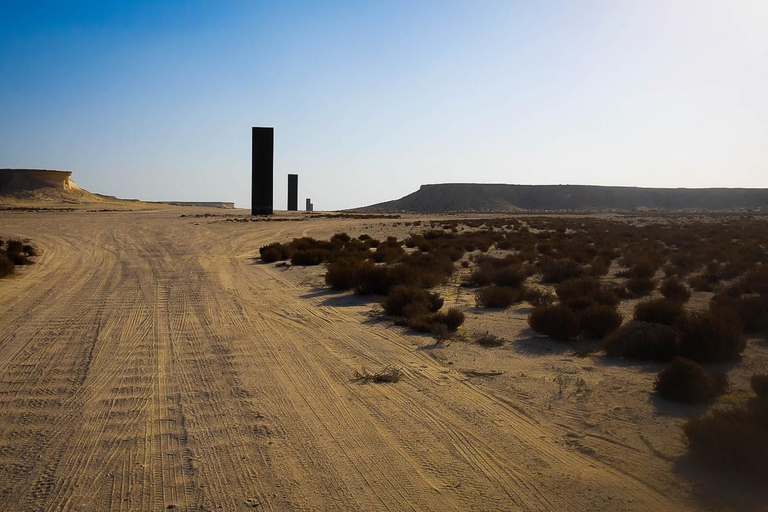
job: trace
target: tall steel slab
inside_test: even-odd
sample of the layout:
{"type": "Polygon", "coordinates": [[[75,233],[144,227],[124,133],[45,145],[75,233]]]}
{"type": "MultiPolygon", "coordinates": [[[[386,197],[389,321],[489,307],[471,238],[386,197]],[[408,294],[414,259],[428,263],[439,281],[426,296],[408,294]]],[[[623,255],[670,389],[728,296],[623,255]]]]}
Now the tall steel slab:
{"type": "Polygon", "coordinates": [[[287,210],[292,211],[298,211],[298,174],[288,174],[288,189],[287,210]]]}
{"type": "Polygon", "coordinates": [[[252,127],[252,215],[273,215],[273,167],[274,145],[274,127],[252,127]]]}

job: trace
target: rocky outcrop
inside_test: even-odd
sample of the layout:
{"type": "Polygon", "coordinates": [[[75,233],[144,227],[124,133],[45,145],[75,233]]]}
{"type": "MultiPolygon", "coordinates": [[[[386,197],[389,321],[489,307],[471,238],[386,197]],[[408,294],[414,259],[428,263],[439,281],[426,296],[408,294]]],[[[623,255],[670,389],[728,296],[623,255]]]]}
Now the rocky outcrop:
{"type": "Polygon", "coordinates": [[[66,191],[81,190],[77,186],[71,179],[72,171],[66,171],[46,170],[32,169],[0,169],[0,193],[6,194],[48,188],[60,189],[66,191]]]}
{"type": "Polygon", "coordinates": [[[695,189],[681,188],[674,189],[577,185],[520,185],[498,184],[432,184],[421,186],[419,190],[400,199],[357,209],[357,211],[404,211],[429,213],[454,211],[463,212],[498,212],[556,210],[724,210],[757,209],[768,210],[768,189],[718,188],[695,189]]]}

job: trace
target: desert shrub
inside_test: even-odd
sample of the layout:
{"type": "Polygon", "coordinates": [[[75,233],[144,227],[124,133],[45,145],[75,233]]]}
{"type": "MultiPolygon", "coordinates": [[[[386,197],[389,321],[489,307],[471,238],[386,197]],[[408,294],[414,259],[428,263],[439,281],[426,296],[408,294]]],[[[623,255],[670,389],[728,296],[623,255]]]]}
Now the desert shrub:
{"type": "Polygon", "coordinates": [[[672,278],[668,278],[661,284],[659,291],[665,298],[681,302],[686,302],[690,297],[690,290],[678,279],[672,278]]]}
{"type": "Polygon", "coordinates": [[[696,291],[703,292],[714,292],[717,288],[717,282],[713,282],[701,275],[691,276],[693,277],[688,278],[688,283],[691,288],[696,291]]]}
{"type": "Polygon", "coordinates": [[[358,286],[361,272],[365,269],[373,267],[372,263],[351,258],[349,259],[341,259],[329,265],[325,277],[325,282],[332,288],[340,290],[349,290],[358,286]]]}
{"type": "Polygon", "coordinates": [[[263,262],[268,263],[287,260],[291,257],[292,249],[291,251],[288,245],[275,242],[262,247],[259,249],[261,258],[263,262]]]}
{"type": "Polygon", "coordinates": [[[656,299],[646,300],[638,303],[635,307],[634,316],[634,320],[638,321],[659,323],[669,325],[675,324],[677,320],[684,312],[682,303],[665,298],[656,299]]]}
{"type": "Polygon", "coordinates": [[[520,268],[510,267],[504,267],[496,270],[493,275],[493,283],[499,286],[516,288],[522,286],[527,277],[526,272],[520,268]]]}
{"type": "Polygon", "coordinates": [[[631,321],[620,327],[609,335],[604,341],[604,347],[608,356],[642,360],[663,361],[670,360],[674,355],[677,335],[674,329],[668,325],[631,321]]]}
{"type": "Polygon", "coordinates": [[[768,296],[768,265],[763,265],[744,274],[739,280],[739,284],[743,293],[748,294],[758,294],[762,296],[768,296]]]}
{"type": "Polygon", "coordinates": [[[694,361],[680,357],[676,357],[657,376],[653,389],[663,398],[670,401],[686,403],[701,403],[710,401],[725,391],[728,382],[725,373],[714,371],[708,371],[699,364],[694,361]]]}
{"type": "Polygon", "coordinates": [[[491,265],[479,264],[465,280],[465,284],[472,286],[488,286],[493,282],[495,270],[491,265]]]}
{"type": "Polygon", "coordinates": [[[390,263],[395,262],[403,258],[406,254],[404,249],[400,246],[384,245],[380,245],[370,257],[376,262],[381,262],[390,263]]]}
{"type": "Polygon", "coordinates": [[[547,283],[560,283],[569,279],[573,279],[582,276],[584,271],[581,265],[573,259],[569,258],[554,259],[546,258],[541,263],[542,282],[547,283]]]}
{"type": "Polygon", "coordinates": [[[548,291],[541,289],[542,288],[527,287],[525,290],[523,299],[527,301],[533,306],[550,305],[555,303],[557,299],[556,295],[548,291]]]}
{"type": "Polygon", "coordinates": [[[620,327],[623,319],[622,315],[614,307],[603,305],[594,305],[580,312],[578,317],[581,334],[586,338],[593,339],[601,339],[615,330],[620,327]]]}
{"type": "Polygon", "coordinates": [[[631,277],[625,284],[626,287],[632,295],[637,296],[641,296],[646,295],[652,291],[656,287],[656,282],[652,279],[650,279],[631,277]]]}
{"type": "Polygon", "coordinates": [[[563,300],[561,300],[561,304],[567,307],[573,311],[579,312],[595,306],[596,302],[590,297],[586,296],[577,296],[579,297],[574,297],[563,300]]]}
{"type": "Polygon", "coordinates": [[[291,256],[291,263],[295,265],[312,266],[327,262],[331,256],[331,252],[326,249],[308,249],[304,250],[296,250],[291,256]]]}
{"type": "Polygon", "coordinates": [[[25,253],[7,251],[6,254],[8,259],[15,265],[29,265],[33,263],[27,256],[25,253]]]}
{"type": "Polygon", "coordinates": [[[406,256],[402,259],[402,263],[409,266],[417,268],[425,272],[436,274],[446,277],[451,276],[455,269],[454,264],[447,255],[436,253],[413,253],[406,256]]]}
{"type": "Polygon", "coordinates": [[[24,245],[21,240],[12,239],[7,241],[6,251],[9,253],[19,253],[23,252],[24,245]]]}
{"type": "Polygon", "coordinates": [[[768,374],[753,374],[750,379],[750,384],[752,389],[758,397],[763,398],[768,397],[768,374]]]}
{"type": "Polygon", "coordinates": [[[15,271],[15,267],[13,263],[8,257],[4,251],[0,250],[0,277],[5,277],[12,274],[15,271]]]}
{"type": "Polygon", "coordinates": [[[707,310],[698,312],[687,312],[680,317],[675,326],[678,333],[677,353],[682,356],[700,362],[721,361],[734,359],[739,356],[746,346],[746,339],[743,335],[741,322],[735,315],[726,310],[707,310]]]}
{"type": "Polygon", "coordinates": [[[435,312],[441,308],[444,300],[436,294],[428,292],[422,289],[411,286],[403,285],[398,285],[391,290],[382,304],[383,309],[388,315],[395,316],[417,317],[428,312],[435,312]]]}
{"type": "Polygon", "coordinates": [[[768,476],[768,417],[765,399],[758,399],[744,406],[713,410],[710,414],[697,418],[691,418],[683,426],[683,432],[691,454],[697,460],[703,464],[732,477],[736,476],[764,483],[768,476]]]}
{"type": "Polygon", "coordinates": [[[640,260],[635,263],[629,268],[616,274],[620,277],[625,277],[641,279],[652,279],[654,276],[656,271],[656,267],[650,260],[640,260]]]}
{"type": "Polygon", "coordinates": [[[391,277],[391,270],[384,266],[369,265],[358,268],[357,275],[357,284],[355,287],[355,293],[363,295],[375,294],[376,295],[387,295],[392,287],[393,283],[391,277]]]}
{"type": "Polygon", "coordinates": [[[754,333],[761,332],[768,329],[768,297],[753,295],[735,298],[726,296],[715,296],[710,304],[710,309],[715,314],[724,314],[737,316],[741,323],[746,333],[754,333]]]}
{"type": "Polygon", "coordinates": [[[504,339],[489,333],[485,332],[477,337],[475,341],[479,344],[485,347],[497,347],[501,346],[505,343],[504,339]]]}
{"type": "Polygon", "coordinates": [[[594,292],[600,289],[601,285],[600,281],[592,277],[582,277],[584,278],[571,279],[561,283],[556,286],[555,291],[558,297],[563,300],[579,297],[589,296],[594,292]]]}
{"type": "Polygon", "coordinates": [[[476,304],[481,307],[492,308],[504,308],[508,307],[514,303],[522,301],[525,293],[523,288],[516,288],[492,285],[478,289],[475,293],[476,304]]]}
{"type": "Polygon", "coordinates": [[[332,242],[336,241],[340,245],[350,242],[351,238],[347,233],[343,232],[341,233],[337,233],[332,236],[331,239],[332,242]]]}
{"type": "Polygon", "coordinates": [[[353,380],[357,382],[367,383],[371,382],[378,383],[397,383],[401,378],[403,373],[402,369],[389,365],[388,365],[377,373],[371,373],[364,368],[360,371],[355,371],[353,380]]]}
{"type": "Polygon", "coordinates": [[[606,260],[605,258],[597,257],[592,260],[586,272],[593,277],[599,277],[607,275],[609,271],[610,267],[611,259],[606,260]]]}
{"type": "Polygon", "coordinates": [[[445,322],[444,322],[450,331],[455,331],[464,323],[465,317],[464,313],[456,308],[450,308],[445,314],[445,322]]]}
{"type": "Polygon", "coordinates": [[[562,305],[553,305],[535,307],[528,319],[529,326],[538,333],[547,336],[560,340],[565,340],[579,335],[579,320],[577,314],[572,311],[568,308],[562,305]]]}
{"type": "Polygon", "coordinates": [[[440,324],[445,325],[448,331],[455,332],[463,323],[465,319],[465,314],[456,308],[450,308],[446,313],[436,313],[430,318],[430,322],[432,325],[431,331],[434,331],[434,324],[440,324]]]}

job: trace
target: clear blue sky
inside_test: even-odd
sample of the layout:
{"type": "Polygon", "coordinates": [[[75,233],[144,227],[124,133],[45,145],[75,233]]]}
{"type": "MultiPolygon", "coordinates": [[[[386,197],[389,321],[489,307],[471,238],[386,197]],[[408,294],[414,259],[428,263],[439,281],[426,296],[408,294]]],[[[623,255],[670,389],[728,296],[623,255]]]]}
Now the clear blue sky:
{"type": "Polygon", "coordinates": [[[286,174],[299,173],[300,205],[310,196],[318,209],[342,209],[398,198],[426,183],[453,182],[628,185],[670,187],[768,187],[768,2],[761,0],[482,1],[274,1],[58,2],[1,0],[0,5],[0,166],[74,170],[77,184],[94,192],[150,200],[226,200],[250,206],[250,127],[275,126],[275,208],[286,208],[286,174]]]}

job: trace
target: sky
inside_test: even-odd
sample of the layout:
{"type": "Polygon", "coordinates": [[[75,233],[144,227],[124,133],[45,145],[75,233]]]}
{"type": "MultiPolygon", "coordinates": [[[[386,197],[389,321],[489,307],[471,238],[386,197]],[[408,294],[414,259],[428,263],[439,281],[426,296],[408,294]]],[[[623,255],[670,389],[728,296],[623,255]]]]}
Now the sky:
{"type": "Polygon", "coordinates": [[[143,200],[230,201],[249,208],[251,184],[251,126],[275,127],[274,208],[286,209],[287,174],[299,174],[299,206],[310,196],[317,211],[350,208],[400,198],[429,183],[583,184],[658,187],[768,187],[768,2],[761,0],[613,0],[525,1],[519,0],[238,1],[55,1],[1,0],[0,17],[0,168],[39,168],[71,170],[76,184],[93,192],[143,200]]]}

